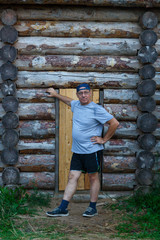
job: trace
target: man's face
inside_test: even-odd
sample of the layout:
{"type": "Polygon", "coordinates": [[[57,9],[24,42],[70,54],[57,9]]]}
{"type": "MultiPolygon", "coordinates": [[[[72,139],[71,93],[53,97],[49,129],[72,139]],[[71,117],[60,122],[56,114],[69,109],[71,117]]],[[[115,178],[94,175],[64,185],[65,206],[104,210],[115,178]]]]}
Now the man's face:
{"type": "Polygon", "coordinates": [[[88,89],[84,89],[84,91],[82,86],[82,90],[78,91],[77,96],[79,100],[82,105],[86,105],[90,103],[91,101],[91,93],[88,89]]]}

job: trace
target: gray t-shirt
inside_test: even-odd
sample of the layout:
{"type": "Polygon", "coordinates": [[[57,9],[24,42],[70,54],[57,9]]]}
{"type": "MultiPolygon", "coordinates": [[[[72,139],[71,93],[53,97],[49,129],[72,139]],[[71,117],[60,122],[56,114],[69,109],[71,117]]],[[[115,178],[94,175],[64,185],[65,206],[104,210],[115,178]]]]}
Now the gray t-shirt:
{"type": "Polygon", "coordinates": [[[71,109],[73,113],[72,135],[72,152],[80,154],[87,154],[95,152],[103,149],[104,148],[102,144],[93,144],[93,142],[91,142],[91,137],[96,136],[101,136],[104,123],[112,119],[114,117],[106,111],[103,107],[93,102],[88,103],[90,104],[85,105],[81,105],[80,101],[74,100],[72,101],[71,102],[71,109]]]}

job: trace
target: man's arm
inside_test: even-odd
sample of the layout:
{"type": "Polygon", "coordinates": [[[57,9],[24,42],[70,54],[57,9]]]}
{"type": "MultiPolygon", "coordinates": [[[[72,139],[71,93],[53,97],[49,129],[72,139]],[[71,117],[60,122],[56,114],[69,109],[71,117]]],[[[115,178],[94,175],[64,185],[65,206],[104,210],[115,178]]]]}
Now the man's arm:
{"type": "Polygon", "coordinates": [[[69,106],[71,106],[71,101],[74,100],[70,98],[59,94],[57,92],[54,88],[50,88],[45,91],[50,94],[47,96],[49,97],[53,97],[57,98],[69,106]]]}
{"type": "Polygon", "coordinates": [[[108,130],[103,138],[98,136],[95,136],[91,138],[91,141],[95,144],[103,144],[107,142],[114,134],[119,124],[119,122],[114,118],[113,118],[107,122],[109,125],[108,130]]]}

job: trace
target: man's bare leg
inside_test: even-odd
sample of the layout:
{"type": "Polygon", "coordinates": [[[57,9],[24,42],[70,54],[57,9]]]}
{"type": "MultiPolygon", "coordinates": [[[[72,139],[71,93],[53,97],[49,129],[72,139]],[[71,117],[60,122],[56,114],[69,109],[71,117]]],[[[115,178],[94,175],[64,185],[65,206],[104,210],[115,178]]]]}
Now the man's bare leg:
{"type": "Polygon", "coordinates": [[[79,178],[80,178],[81,172],[82,171],[78,171],[74,170],[76,171],[70,171],[68,179],[68,182],[66,187],[65,190],[63,197],[64,200],[69,201],[70,201],[76,190],[79,178]]]}
{"type": "Polygon", "coordinates": [[[84,217],[92,217],[97,215],[98,214],[97,212],[96,205],[98,198],[98,196],[100,188],[100,184],[98,172],[97,173],[89,174],[87,175],[89,175],[90,185],[90,204],[89,206],[83,214],[84,217]]]}
{"type": "Polygon", "coordinates": [[[97,202],[98,198],[98,196],[100,188],[100,184],[98,172],[91,174],[87,174],[89,175],[90,185],[90,201],[93,202],[97,202]]]}

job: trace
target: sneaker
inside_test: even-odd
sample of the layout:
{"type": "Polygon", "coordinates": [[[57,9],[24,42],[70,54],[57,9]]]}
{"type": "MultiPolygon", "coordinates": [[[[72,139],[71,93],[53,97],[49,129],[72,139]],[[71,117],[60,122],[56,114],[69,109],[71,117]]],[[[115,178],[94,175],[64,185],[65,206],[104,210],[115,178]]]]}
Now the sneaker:
{"type": "Polygon", "coordinates": [[[47,216],[55,217],[62,216],[68,216],[69,215],[68,210],[63,210],[60,208],[54,208],[56,209],[52,209],[54,210],[50,212],[46,212],[47,216]]]}
{"type": "Polygon", "coordinates": [[[90,207],[89,206],[83,214],[83,217],[92,217],[98,215],[98,213],[96,209],[90,207]]]}

